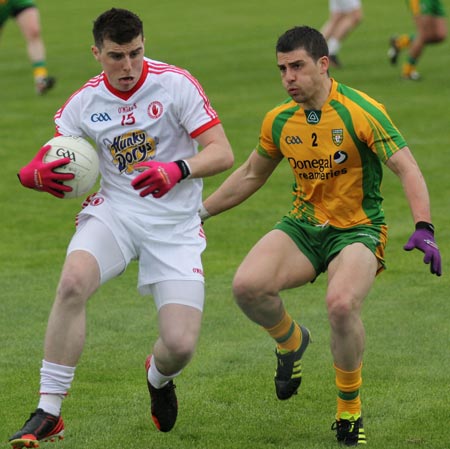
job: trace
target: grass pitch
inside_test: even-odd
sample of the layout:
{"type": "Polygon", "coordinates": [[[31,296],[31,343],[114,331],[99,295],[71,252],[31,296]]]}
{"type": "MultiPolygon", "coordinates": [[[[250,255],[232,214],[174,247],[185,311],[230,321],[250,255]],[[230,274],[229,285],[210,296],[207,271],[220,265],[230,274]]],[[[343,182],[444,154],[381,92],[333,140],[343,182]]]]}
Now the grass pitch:
{"type": "MultiPolygon", "coordinates": [[[[177,382],[180,407],[177,425],[169,434],[158,434],[150,420],[143,362],[156,336],[155,311],[151,298],[141,298],[136,291],[136,266],[132,264],[124,275],[101,288],[89,303],[87,343],[69,397],[64,401],[63,415],[66,422],[66,439],[58,443],[59,449],[126,448],[145,449],[336,448],[331,426],[335,411],[335,391],[324,297],[326,278],[284,295],[290,313],[311,329],[315,340],[304,356],[304,380],[299,395],[286,402],[276,401],[272,379],[275,367],[272,342],[267,335],[243,316],[232,300],[230,285],[236,268],[249,249],[289,209],[291,176],[287,165],[280,167],[266,186],[242,206],[206,222],[208,246],[204,256],[207,296],[203,329],[196,356],[177,382]]],[[[399,80],[399,68],[390,67],[385,54],[390,34],[413,31],[412,21],[402,2],[381,1],[364,3],[365,21],[345,42],[340,56],[345,68],[331,73],[341,82],[364,91],[385,104],[393,120],[399,126],[423,170],[431,193],[433,218],[443,259],[443,278],[431,277],[418,252],[406,253],[402,249],[414,226],[399,181],[386,170],[383,190],[390,235],[387,256],[388,270],[380,276],[365,303],[363,314],[367,335],[362,394],[368,445],[371,449],[444,449],[449,447],[448,362],[449,325],[448,274],[449,241],[448,206],[450,151],[448,114],[450,56],[449,41],[426,50],[419,67],[424,79],[419,84],[399,80]]],[[[36,97],[22,38],[13,22],[7,23],[0,40],[0,103],[1,107],[0,150],[3,169],[0,192],[1,204],[0,284],[3,292],[0,308],[0,447],[7,447],[7,440],[37,405],[40,362],[46,323],[67,244],[74,229],[74,217],[82,201],[64,201],[20,187],[15,174],[53,134],[53,115],[72,92],[100,70],[90,53],[92,21],[99,13],[113,5],[104,0],[93,2],[63,2],[49,0],[40,4],[50,72],[59,79],[55,88],[44,97],[36,97]]],[[[278,36],[293,25],[307,24],[319,28],[328,16],[327,2],[244,2],[170,1],[153,3],[131,0],[125,5],[144,18],[147,56],[187,68],[200,80],[222,120],[235,151],[236,166],[245,160],[257,141],[260,123],[266,111],[285,97],[275,63],[274,46],[278,36]]],[[[219,185],[228,173],[205,180],[205,196],[219,185]]]]}

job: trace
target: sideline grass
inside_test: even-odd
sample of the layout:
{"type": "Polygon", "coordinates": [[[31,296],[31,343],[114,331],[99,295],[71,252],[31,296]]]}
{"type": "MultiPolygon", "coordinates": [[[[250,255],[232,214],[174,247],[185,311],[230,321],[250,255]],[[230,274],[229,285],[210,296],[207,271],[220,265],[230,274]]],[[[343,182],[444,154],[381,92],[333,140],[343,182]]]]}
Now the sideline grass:
{"type": "MultiPolygon", "coordinates": [[[[335,390],[328,344],[328,327],[323,299],[326,279],[284,295],[289,311],[313,330],[314,342],[304,356],[304,383],[298,396],[283,403],[275,399],[272,378],[275,366],[272,342],[261,330],[247,320],[233,303],[230,287],[234,271],[251,246],[289,208],[291,176],[287,167],[280,167],[267,185],[244,205],[207,222],[208,247],[203,258],[207,277],[207,300],[203,329],[196,356],[177,382],[180,412],[176,427],[170,434],[158,434],[150,421],[143,363],[156,334],[155,311],[150,298],[141,298],[136,291],[136,265],[132,265],[124,275],[101,288],[89,304],[87,343],[71,392],[64,404],[67,437],[54,448],[71,449],[106,447],[110,449],[183,449],[292,448],[325,449],[337,447],[330,426],[334,416],[335,390]]],[[[367,339],[362,396],[370,449],[446,449],[449,445],[448,422],[448,344],[450,340],[447,261],[450,253],[448,222],[449,153],[448,112],[450,55],[449,42],[427,49],[419,66],[425,80],[418,84],[399,81],[398,70],[387,65],[386,52],[388,36],[399,31],[412,31],[412,23],[402,2],[365,2],[365,20],[345,44],[341,55],[345,68],[332,74],[339,80],[364,91],[383,102],[405,136],[422,167],[432,197],[433,215],[444,263],[442,279],[431,277],[418,254],[401,250],[413,227],[399,181],[386,171],[383,193],[391,235],[387,251],[388,270],[378,279],[364,306],[367,339]]],[[[40,4],[50,70],[59,79],[56,88],[43,98],[35,97],[23,41],[14,23],[8,23],[0,39],[1,108],[0,151],[3,169],[0,192],[2,237],[0,246],[2,299],[0,303],[0,447],[7,447],[6,441],[36,406],[42,346],[46,322],[79,201],[62,201],[21,188],[15,174],[53,133],[52,115],[68,96],[99,69],[90,52],[92,19],[112,5],[106,1],[69,3],[49,0],[40,4]]],[[[201,81],[224,124],[236,153],[236,166],[245,159],[257,140],[261,119],[268,109],[284,98],[274,59],[274,43],[279,34],[297,23],[320,27],[327,15],[327,2],[265,2],[229,0],[225,3],[168,1],[154,4],[131,0],[125,6],[139,13],[144,20],[149,56],[186,67],[201,81]]],[[[226,174],[205,181],[205,195],[212,191],[226,174]]]]}

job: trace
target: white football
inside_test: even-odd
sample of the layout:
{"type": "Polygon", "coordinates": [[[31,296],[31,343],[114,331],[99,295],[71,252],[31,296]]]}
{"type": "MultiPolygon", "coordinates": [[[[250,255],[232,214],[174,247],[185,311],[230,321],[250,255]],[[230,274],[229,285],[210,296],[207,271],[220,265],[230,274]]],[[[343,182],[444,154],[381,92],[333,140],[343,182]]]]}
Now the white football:
{"type": "Polygon", "coordinates": [[[72,180],[64,181],[64,184],[72,187],[72,192],[64,192],[64,199],[76,198],[84,195],[90,191],[96,182],[99,174],[99,160],[97,152],[93,146],[86,140],[80,137],[68,136],[56,136],[45,144],[52,146],[45,155],[44,162],[49,162],[66,157],[70,157],[70,163],[54,170],[63,173],[72,173],[76,176],[72,180]]]}

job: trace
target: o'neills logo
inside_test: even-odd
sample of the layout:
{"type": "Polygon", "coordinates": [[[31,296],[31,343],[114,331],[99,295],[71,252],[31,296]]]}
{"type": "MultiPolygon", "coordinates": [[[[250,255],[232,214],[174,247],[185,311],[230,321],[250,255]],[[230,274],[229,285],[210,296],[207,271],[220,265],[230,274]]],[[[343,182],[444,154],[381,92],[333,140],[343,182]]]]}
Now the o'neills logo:
{"type": "Polygon", "coordinates": [[[333,143],[337,146],[339,146],[342,144],[344,136],[343,133],[343,129],[332,129],[331,131],[332,135],[332,139],[333,143]]]}
{"type": "Polygon", "coordinates": [[[321,111],[319,110],[305,110],[306,117],[308,125],[309,124],[317,124],[320,122],[321,116],[321,111]]]}
{"type": "Polygon", "coordinates": [[[118,108],[118,112],[119,114],[123,114],[131,112],[137,108],[137,104],[135,103],[132,104],[123,106],[121,106],[118,108]]]}
{"type": "Polygon", "coordinates": [[[142,130],[135,130],[119,136],[115,137],[112,143],[109,144],[109,150],[111,154],[113,162],[117,167],[120,173],[132,173],[134,170],[134,166],[136,163],[145,161],[153,158],[155,154],[158,141],[157,137],[148,136],[146,132],[142,130]]]}

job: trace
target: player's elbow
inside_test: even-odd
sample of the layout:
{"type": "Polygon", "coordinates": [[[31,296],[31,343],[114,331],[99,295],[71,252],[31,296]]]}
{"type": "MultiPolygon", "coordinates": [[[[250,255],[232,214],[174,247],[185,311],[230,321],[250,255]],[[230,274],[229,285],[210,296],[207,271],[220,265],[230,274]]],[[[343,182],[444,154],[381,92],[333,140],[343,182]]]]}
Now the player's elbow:
{"type": "Polygon", "coordinates": [[[227,146],[229,147],[223,152],[222,161],[222,165],[223,171],[227,170],[233,167],[234,163],[234,155],[231,146],[227,146]]]}

